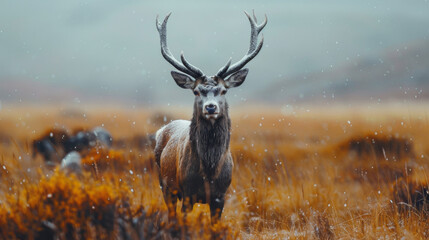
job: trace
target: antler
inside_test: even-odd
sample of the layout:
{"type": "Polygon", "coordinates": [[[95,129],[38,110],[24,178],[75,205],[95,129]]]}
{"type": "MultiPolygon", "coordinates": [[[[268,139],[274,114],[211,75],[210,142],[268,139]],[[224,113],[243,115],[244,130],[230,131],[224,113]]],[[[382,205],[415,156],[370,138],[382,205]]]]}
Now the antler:
{"type": "Polygon", "coordinates": [[[265,19],[263,23],[258,26],[257,21],[254,11],[253,12],[253,19],[245,10],[244,14],[245,13],[249,20],[251,28],[251,32],[250,45],[249,49],[246,55],[239,61],[234,64],[230,67],[231,59],[227,62],[227,64],[219,70],[216,76],[224,79],[231,74],[241,69],[258,54],[261,49],[263,45],[264,40],[263,35],[259,44],[257,44],[258,40],[258,36],[267,23],[267,17],[265,14],[265,19]]]}
{"type": "Polygon", "coordinates": [[[183,52],[181,54],[181,59],[182,63],[176,60],[168,48],[167,43],[167,31],[166,26],[169,18],[171,14],[171,11],[165,18],[162,24],[159,21],[157,15],[156,22],[156,26],[160,36],[161,50],[161,52],[164,58],[172,65],[177,69],[182,72],[187,74],[195,78],[198,78],[204,75],[201,70],[189,63],[185,58],[183,52]]]}

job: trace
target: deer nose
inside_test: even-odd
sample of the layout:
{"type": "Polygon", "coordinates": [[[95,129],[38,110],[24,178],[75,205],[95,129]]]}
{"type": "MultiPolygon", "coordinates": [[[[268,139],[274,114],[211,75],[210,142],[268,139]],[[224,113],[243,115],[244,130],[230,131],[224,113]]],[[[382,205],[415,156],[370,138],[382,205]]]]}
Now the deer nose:
{"type": "Polygon", "coordinates": [[[217,106],[214,104],[207,104],[209,105],[205,105],[207,106],[205,107],[208,113],[211,114],[215,113],[216,111],[217,106]]]}

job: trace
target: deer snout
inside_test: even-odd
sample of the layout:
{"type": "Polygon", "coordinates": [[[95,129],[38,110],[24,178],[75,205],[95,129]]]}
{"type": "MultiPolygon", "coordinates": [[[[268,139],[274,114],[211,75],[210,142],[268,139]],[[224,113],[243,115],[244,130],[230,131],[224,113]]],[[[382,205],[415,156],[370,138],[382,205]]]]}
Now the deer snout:
{"type": "Polygon", "coordinates": [[[219,113],[219,107],[216,102],[213,102],[211,101],[204,104],[204,114],[206,114],[210,115],[219,113]]]}
{"type": "Polygon", "coordinates": [[[216,113],[217,107],[215,104],[211,103],[209,105],[208,103],[205,107],[205,111],[206,110],[208,114],[212,114],[216,113]]]}

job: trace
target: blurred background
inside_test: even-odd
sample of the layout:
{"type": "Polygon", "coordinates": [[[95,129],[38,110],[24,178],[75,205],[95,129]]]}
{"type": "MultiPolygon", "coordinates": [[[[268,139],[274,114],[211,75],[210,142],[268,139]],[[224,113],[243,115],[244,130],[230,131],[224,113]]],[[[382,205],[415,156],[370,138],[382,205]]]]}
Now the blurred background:
{"type": "Polygon", "coordinates": [[[424,102],[429,96],[429,2],[425,0],[402,1],[398,0],[326,1],[164,1],[131,1],[97,0],[91,1],[65,0],[61,1],[48,0],[44,1],[1,1],[0,6],[0,104],[62,104],[69,105],[98,103],[131,106],[177,105],[189,107],[193,101],[192,92],[177,87],[169,73],[173,68],[161,57],[158,32],[155,27],[155,19],[158,13],[162,19],[168,12],[172,11],[168,26],[168,45],[177,59],[183,49],[188,60],[209,75],[213,75],[231,57],[236,62],[248,51],[250,26],[242,10],[250,12],[254,9],[260,22],[267,13],[269,23],[264,30],[265,44],[259,55],[247,65],[251,69],[246,82],[240,87],[229,92],[229,101],[234,104],[248,103],[288,105],[293,104],[338,104],[402,102],[424,102]]]}

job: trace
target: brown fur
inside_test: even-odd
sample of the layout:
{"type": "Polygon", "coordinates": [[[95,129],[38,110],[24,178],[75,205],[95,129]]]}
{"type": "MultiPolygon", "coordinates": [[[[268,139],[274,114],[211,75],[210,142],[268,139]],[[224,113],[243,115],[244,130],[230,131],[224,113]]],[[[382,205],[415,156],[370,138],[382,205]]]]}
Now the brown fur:
{"type": "Polygon", "coordinates": [[[176,215],[175,211],[177,200],[182,200],[182,211],[192,210],[193,204],[198,203],[209,203],[211,212],[212,220],[219,220],[223,209],[225,193],[230,184],[233,163],[229,149],[230,121],[227,113],[212,124],[210,121],[202,118],[194,108],[194,115],[192,122],[182,120],[174,121],[159,130],[156,137],[155,158],[160,171],[159,176],[165,202],[169,208],[172,217],[176,215]]]}

